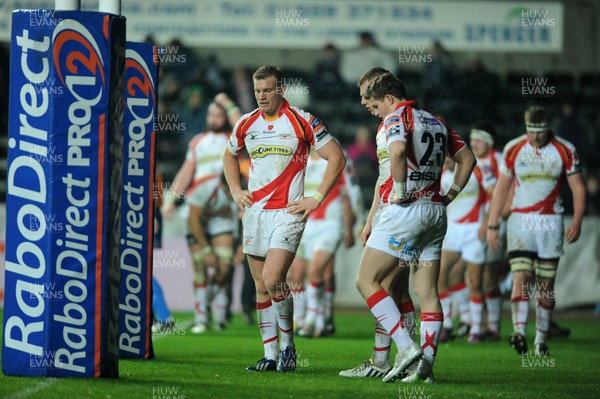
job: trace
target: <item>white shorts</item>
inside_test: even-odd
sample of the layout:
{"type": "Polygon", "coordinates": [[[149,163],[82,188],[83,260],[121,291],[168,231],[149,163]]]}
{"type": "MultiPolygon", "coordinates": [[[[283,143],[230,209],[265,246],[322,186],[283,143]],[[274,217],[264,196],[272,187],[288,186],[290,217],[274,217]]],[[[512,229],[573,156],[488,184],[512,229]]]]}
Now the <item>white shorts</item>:
{"type": "Polygon", "coordinates": [[[342,239],[342,235],[343,227],[341,222],[328,220],[313,220],[309,219],[303,233],[298,250],[298,256],[305,261],[311,259],[315,252],[322,251],[331,254],[335,253],[342,239]]]}
{"type": "Polygon", "coordinates": [[[499,244],[498,249],[494,252],[486,243],[486,263],[494,263],[502,261],[506,258],[507,240],[507,224],[505,220],[501,220],[499,223],[499,244]]]}
{"type": "Polygon", "coordinates": [[[412,204],[410,205],[390,205],[385,207],[380,214],[379,220],[374,227],[371,235],[367,241],[366,246],[381,251],[403,260],[436,260],[440,259],[442,243],[446,230],[446,212],[444,206],[435,204],[412,204]]]}
{"type": "Polygon", "coordinates": [[[223,234],[232,234],[236,228],[236,223],[232,217],[212,217],[208,219],[206,225],[206,232],[209,236],[214,237],[223,234]]]}
{"type": "Polygon", "coordinates": [[[486,244],[478,239],[478,231],[481,223],[462,223],[448,222],[447,232],[443,242],[442,249],[448,251],[459,253],[466,262],[483,265],[486,261],[486,244]]]}
{"type": "Polygon", "coordinates": [[[276,248],[286,250],[292,253],[296,253],[306,222],[301,221],[301,215],[295,215],[289,214],[287,209],[275,210],[264,210],[260,209],[246,208],[242,221],[243,227],[243,253],[260,257],[266,257],[269,249],[276,248]]]}
{"type": "Polygon", "coordinates": [[[511,213],[507,224],[508,230],[507,234],[508,252],[519,251],[533,252],[541,259],[552,259],[559,258],[563,253],[563,243],[564,231],[563,216],[559,214],[544,215],[532,213],[511,213]]]}
{"type": "Polygon", "coordinates": [[[374,214],[372,221],[372,229],[379,223],[383,210],[389,206],[389,204],[380,204],[375,213],[374,214]]]}

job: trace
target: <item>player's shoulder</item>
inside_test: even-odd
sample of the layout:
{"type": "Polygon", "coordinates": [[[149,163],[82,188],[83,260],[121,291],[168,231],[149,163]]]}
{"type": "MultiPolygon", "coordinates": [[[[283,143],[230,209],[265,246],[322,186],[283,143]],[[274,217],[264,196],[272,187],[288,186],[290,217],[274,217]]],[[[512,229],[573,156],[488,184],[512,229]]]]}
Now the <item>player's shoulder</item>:
{"type": "Polygon", "coordinates": [[[190,140],[189,144],[190,148],[195,148],[197,144],[201,142],[203,138],[207,137],[206,136],[206,132],[200,132],[192,137],[190,140]]]}
{"type": "MultiPolygon", "coordinates": [[[[320,121],[315,115],[310,112],[306,111],[295,106],[290,105],[289,108],[292,112],[300,117],[305,121],[311,124],[315,121],[320,121]]],[[[313,128],[315,127],[314,125],[313,128]]]]}
{"type": "Polygon", "coordinates": [[[520,147],[527,141],[527,136],[528,135],[524,134],[522,135],[517,137],[511,140],[505,145],[504,149],[504,153],[509,154],[507,153],[511,152],[520,147]]]}
{"type": "Polygon", "coordinates": [[[574,145],[569,141],[559,136],[555,135],[554,135],[552,141],[554,145],[565,147],[567,149],[572,153],[576,150],[574,145]]]}
{"type": "Polygon", "coordinates": [[[399,125],[401,120],[401,109],[399,109],[389,114],[384,118],[382,123],[384,130],[388,130],[391,127],[395,125],[399,125]]]}
{"type": "Polygon", "coordinates": [[[245,121],[249,120],[251,118],[258,116],[260,111],[258,108],[257,108],[252,111],[244,114],[240,117],[238,121],[238,125],[239,125],[245,121]]]}

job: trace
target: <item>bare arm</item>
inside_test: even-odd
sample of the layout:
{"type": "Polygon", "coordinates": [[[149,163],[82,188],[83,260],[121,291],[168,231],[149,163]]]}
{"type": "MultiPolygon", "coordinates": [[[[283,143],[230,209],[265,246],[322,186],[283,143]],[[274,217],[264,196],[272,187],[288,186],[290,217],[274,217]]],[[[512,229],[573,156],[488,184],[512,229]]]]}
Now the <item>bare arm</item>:
{"type": "Polygon", "coordinates": [[[183,164],[173,180],[173,185],[172,190],[179,199],[185,190],[189,187],[192,182],[193,177],[195,169],[195,164],[193,160],[186,160],[183,164]]]}
{"type": "Polygon", "coordinates": [[[228,121],[232,127],[234,126],[242,115],[240,110],[235,103],[226,93],[220,93],[215,96],[214,102],[218,104],[225,108],[227,115],[228,121]]]}
{"type": "Polygon", "coordinates": [[[182,197],[185,190],[189,187],[192,182],[195,168],[195,164],[193,160],[186,160],[183,164],[173,180],[172,188],[166,197],[163,206],[163,215],[166,219],[170,218],[175,208],[174,204],[175,200],[182,197]]]}
{"type": "Polygon", "coordinates": [[[240,174],[239,157],[233,154],[227,149],[226,149],[223,157],[224,173],[233,198],[236,203],[242,210],[252,205],[252,197],[250,192],[246,190],[242,190],[240,174]]]}
{"type": "Polygon", "coordinates": [[[513,178],[500,173],[500,176],[493,193],[492,200],[487,223],[488,228],[487,233],[487,244],[495,251],[498,247],[498,241],[499,233],[497,229],[498,223],[505,204],[509,196],[509,192],[513,183],[513,178]],[[491,225],[492,229],[489,228],[491,225]]]}
{"type": "Polygon", "coordinates": [[[565,236],[569,244],[578,240],[581,230],[581,226],[586,204],[586,190],[581,173],[576,173],[567,177],[567,181],[573,196],[573,207],[574,209],[573,222],[565,232],[565,236]]]}
{"type": "Polygon", "coordinates": [[[314,197],[306,197],[299,201],[293,201],[288,204],[289,214],[303,214],[302,219],[306,218],[308,214],[318,208],[321,202],[331,191],[337,182],[346,165],[346,161],[343,152],[335,140],[331,140],[320,149],[316,151],[323,159],[327,160],[327,166],[324,175],[323,180],[316,191],[324,197],[319,200],[314,197]]]}
{"type": "Polygon", "coordinates": [[[351,202],[348,194],[345,189],[341,189],[341,195],[343,204],[344,218],[345,223],[346,227],[346,233],[344,237],[344,240],[346,247],[352,247],[354,244],[354,225],[356,220],[356,216],[353,211],[351,202]]]}
{"type": "Polygon", "coordinates": [[[339,179],[346,165],[346,159],[336,140],[331,140],[316,152],[323,158],[328,161],[323,180],[319,186],[318,191],[321,194],[325,197],[329,194],[339,179]]]}
{"type": "Polygon", "coordinates": [[[459,152],[454,158],[456,164],[454,172],[454,180],[453,184],[444,197],[444,202],[446,205],[450,203],[466,185],[470,178],[477,161],[470,148],[467,146],[459,152]],[[459,191],[452,187],[456,186],[460,187],[459,191]]]}
{"type": "Polygon", "coordinates": [[[407,144],[403,141],[395,141],[390,143],[388,149],[389,158],[390,162],[391,172],[394,182],[406,182],[407,175],[407,171],[406,150],[407,144]]]}

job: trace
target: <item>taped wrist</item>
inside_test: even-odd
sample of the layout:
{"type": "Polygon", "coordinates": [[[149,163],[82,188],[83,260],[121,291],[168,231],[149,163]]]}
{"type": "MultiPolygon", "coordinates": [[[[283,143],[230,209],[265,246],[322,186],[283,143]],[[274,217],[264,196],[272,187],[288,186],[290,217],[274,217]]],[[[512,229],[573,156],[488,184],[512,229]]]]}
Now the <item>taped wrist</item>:
{"type": "Polygon", "coordinates": [[[461,192],[461,188],[455,182],[450,188],[447,195],[447,197],[451,200],[453,200],[461,192]],[[457,194],[452,194],[450,191],[450,190],[454,190],[456,193],[457,194]]]}
{"type": "Polygon", "coordinates": [[[395,182],[394,180],[394,189],[396,197],[397,200],[401,202],[405,201],[407,196],[406,189],[406,182],[395,182]]]}

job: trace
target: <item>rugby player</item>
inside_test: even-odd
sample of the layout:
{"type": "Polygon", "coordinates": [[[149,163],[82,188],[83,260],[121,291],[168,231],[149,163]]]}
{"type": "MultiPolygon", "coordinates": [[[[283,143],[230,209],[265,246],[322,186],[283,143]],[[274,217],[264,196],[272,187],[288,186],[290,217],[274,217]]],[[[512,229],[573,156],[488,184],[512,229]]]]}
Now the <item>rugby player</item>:
{"type": "Polygon", "coordinates": [[[248,367],[247,371],[294,371],[296,366],[296,355],[293,332],[293,301],[286,283],[286,277],[301,238],[308,215],[317,208],[334,187],[345,166],[345,158],[341,149],[317,117],[292,106],[284,99],[285,85],[282,72],[276,66],[262,66],[253,73],[254,94],[259,108],[241,117],[235,127],[223,159],[225,175],[235,201],[244,212],[243,221],[243,249],[248,258],[257,293],[257,313],[264,350],[264,357],[253,366],[248,367]],[[310,146],[315,148],[319,155],[328,161],[323,180],[313,197],[304,197],[304,175],[310,146]],[[238,156],[246,149],[252,161],[247,191],[241,189],[238,156]],[[279,340],[279,356],[276,352],[279,340]]]}
{"type": "Polygon", "coordinates": [[[394,194],[368,239],[359,268],[357,280],[357,287],[373,314],[392,338],[398,348],[394,365],[384,378],[384,382],[392,381],[411,365],[423,357],[417,369],[403,380],[411,382],[421,380],[433,383],[433,364],[442,323],[442,313],[437,291],[441,246],[446,230],[445,205],[449,204],[465,186],[476,163],[475,157],[460,137],[440,120],[426,111],[418,110],[414,101],[408,101],[403,83],[391,74],[385,74],[373,79],[365,91],[365,98],[371,99],[371,106],[385,116],[384,122],[393,183],[391,190],[394,194]],[[415,343],[403,325],[398,307],[381,285],[385,277],[397,266],[404,267],[412,266],[415,290],[421,302],[421,346],[415,343]],[[455,181],[446,195],[440,195],[440,180],[445,154],[456,160],[455,181]]]}
{"type": "MultiPolygon", "coordinates": [[[[185,196],[190,197],[198,190],[197,196],[204,199],[214,194],[223,170],[222,158],[231,130],[231,122],[235,123],[241,114],[239,110],[224,93],[216,95],[214,103],[209,104],[206,123],[206,131],[194,136],[190,142],[185,161],[174,179],[170,195],[166,196],[162,214],[166,218],[170,218],[175,208],[174,204],[177,199],[185,196]]],[[[213,288],[208,286],[207,275],[207,267],[230,264],[233,257],[233,251],[231,241],[233,230],[229,221],[219,217],[215,222],[205,221],[208,227],[207,236],[199,242],[195,234],[189,231],[186,235],[194,266],[194,277],[195,319],[191,332],[195,334],[200,334],[205,332],[208,326],[208,316],[209,304],[212,300],[212,295],[213,288]]],[[[215,276],[218,292],[222,291],[222,271],[215,276]]],[[[217,319],[217,328],[223,328],[223,323],[217,319]]],[[[215,301],[221,304],[226,302],[222,297],[215,301]]],[[[186,222],[190,219],[185,215],[186,222]]],[[[197,226],[195,222],[191,224],[197,226]]]]}
{"type": "MultiPolygon", "coordinates": [[[[388,205],[393,182],[391,172],[384,126],[382,121],[378,129],[376,137],[378,161],[379,165],[379,176],[375,186],[372,204],[364,227],[361,233],[361,243],[363,248],[371,233],[373,226],[377,225],[381,211],[388,205]]],[[[384,376],[390,371],[391,367],[389,359],[391,347],[391,338],[379,321],[375,318],[374,343],[371,357],[352,369],[344,370],[339,373],[342,377],[367,377],[380,378],[384,376]]],[[[416,329],[414,307],[408,289],[409,273],[408,269],[395,268],[382,282],[382,287],[394,300],[402,315],[402,320],[412,338],[416,329]]],[[[381,119],[385,117],[378,110],[371,107],[370,101],[365,98],[364,93],[370,82],[376,77],[390,72],[383,68],[372,68],[360,78],[357,85],[360,91],[361,103],[371,114],[381,119]]]]}
{"type": "MultiPolygon", "coordinates": [[[[309,216],[293,267],[301,269],[293,273],[296,277],[294,284],[298,285],[304,283],[304,275],[303,271],[308,270],[308,284],[306,292],[307,299],[306,314],[303,324],[299,330],[297,335],[309,337],[319,337],[327,334],[326,307],[330,307],[332,298],[325,299],[325,290],[326,276],[328,285],[332,289],[334,255],[338,247],[343,240],[346,247],[351,247],[354,243],[353,229],[356,218],[353,212],[349,194],[349,178],[344,170],[333,190],[324,200],[320,207],[309,216]]],[[[305,183],[305,195],[310,196],[315,194],[323,178],[327,163],[312,149],[307,163],[305,183]]]]}
{"type": "Polygon", "coordinates": [[[508,342],[520,354],[527,354],[528,348],[525,334],[529,305],[529,291],[535,291],[536,301],[536,315],[535,354],[544,356],[550,354],[546,342],[553,309],[555,304],[554,285],[559,259],[563,252],[563,238],[569,243],[577,242],[580,234],[586,196],[577,151],[571,143],[555,135],[549,128],[549,113],[544,107],[530,106],[524,114],[526,133],[512,140],[505,146],[500,167],[500,177],[494,192],[488,221],[487,242],[493,250],[499,247],[499,222],[501,210],[514,183],[514,196],[510,215],[507,222],[507,242],[509,261],[513,275],[511,302],[513,330],[508,342]],[[574,215],[572,224],[565,231],[562,214],[564,210],[560,196],[560,189],[565,177],[573,196],[574,215]]]}

